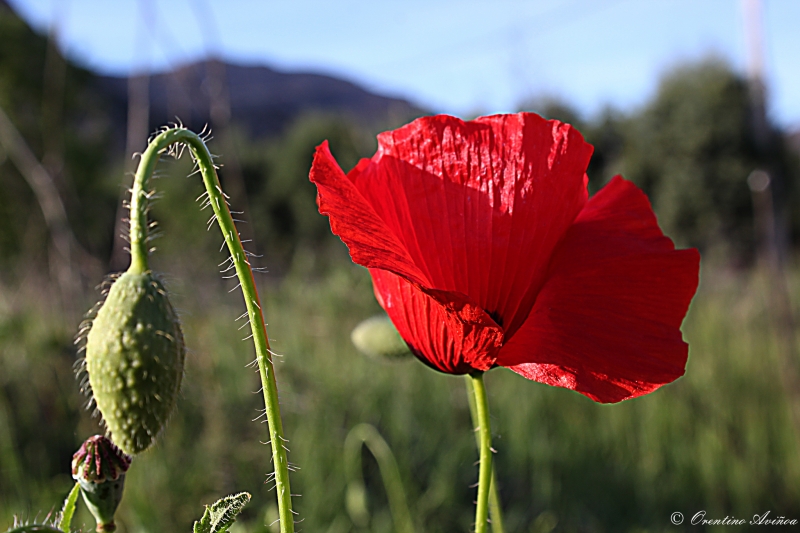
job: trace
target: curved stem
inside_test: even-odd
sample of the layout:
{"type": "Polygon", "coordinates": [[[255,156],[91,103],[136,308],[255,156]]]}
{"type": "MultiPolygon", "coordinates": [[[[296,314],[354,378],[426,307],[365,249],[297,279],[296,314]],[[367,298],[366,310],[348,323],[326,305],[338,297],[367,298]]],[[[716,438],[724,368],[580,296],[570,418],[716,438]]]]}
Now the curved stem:
{"type": "Polygon", "coordinates": [[[293,533],[294,527],[287,458],[273,364],[260,303],[252,271],[218,180],[212,157],[203,141],[197,134],[182,128],[174,128],[162,132],[152,139],[143,155],[136,174],[132,191],[130,225],[130,240],[132,260],[130,270],[141,272],[147,271],[148,199],[147,183],[161,154],[173,144],[182,143],[189,147],[197,163],[208,194],[208,199],[227,245],[241,286],[252,331],[268,422],[275,476],[275,486],[277,495],[281,533],[293,533]]]}
{"type": "Polygon", "coordinates": [[[488,504],[492,471],[491,432],[487,399],[481,371],[469,375],[473,388],[478,421],[479,425],[476,429],[480,437],[479,449],[480,453],[480,461],[475,526],[475,533],[486,533],[488,520],[488,504]]]}
{"type": "MultiPolygon", "coordinates": [[[[354,427],[347,435],[344,446],[346,471],[348,475],[348,485],[357,487],[361,490],[357,492],[363,495],[363,476],[361,458],[361,445],[365,444],[377,461],[386,492],[396,532],[401,533],[415,533],[412,516],[408,506],[397,462],[389,446],[375,427],[369,424],[363,423],[354,427]]],[[[362,500],[360,507],[365,510],[366,504],[362,500]]]]}
{"type": "MultiPolygon", "coordinates": [[[[504,533],[504,523],[496,479],[496,470],[492,467],[489,497],[489,512],[491,527],[493,533],[504,533]]],[[[471,376],[465,375],[465,382],[473,427],[477,429],[480,425],[478,416],[474,390],[471,376]]],[[[480,439],[480,435],[476,432],[476,444],[479,450],[481,445],[480,439]]]]}

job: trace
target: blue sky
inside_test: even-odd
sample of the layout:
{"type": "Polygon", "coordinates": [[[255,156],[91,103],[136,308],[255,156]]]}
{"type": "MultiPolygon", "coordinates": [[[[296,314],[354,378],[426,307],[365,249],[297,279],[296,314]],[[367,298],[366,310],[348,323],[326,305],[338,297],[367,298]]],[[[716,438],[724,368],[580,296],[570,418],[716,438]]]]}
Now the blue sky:
{"type": "MultiPolygon", "coordinates": [[[[726,60],[741,73],[747,66],[743,0],[392,0],[374,1],[168,0],[8,0],[35,27],[43,31],[55,26],[62,47],[71,58],[103,73],[122,74],[141,69],[163,70],[212,53],[235,62],[262,64],[288,71],[311,70],[343,77],[380,93],[403,97],[429,109],[463,116],[515,111],[520,101],[557,96],[590,116],[609,104],[628,112],[651,98],[661,75],[679,63],[714,55],[726,60]]],[[[800,0],[763,0],[764,65],[770,98],[769,113],[783,127],[800,128],[800,0]]]]}

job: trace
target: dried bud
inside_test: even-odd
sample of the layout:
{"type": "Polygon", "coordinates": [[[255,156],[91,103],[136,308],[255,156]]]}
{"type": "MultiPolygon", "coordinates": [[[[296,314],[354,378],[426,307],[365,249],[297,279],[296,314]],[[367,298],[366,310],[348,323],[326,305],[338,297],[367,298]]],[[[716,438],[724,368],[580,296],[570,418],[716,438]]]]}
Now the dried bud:
{"type": "Polygon", "coordinates": [[[125,474],[131,463],[131,457],[123,452],[107,438],[103,436],[97,435],[86,440],[78,451],[73,455],[72,466],[72,476],[79,483],[84,500],[88,508],[96,519],[98,532],[115,532],[114,514],[123,496],[125,474]]]}
{"type": "Polygon", "coordinates": [[[185,350],[180,323],[161,282],[149,272],[141,273],[126,272],[114,282],[88,333],[86,348],[86,369],[94,399],[114,442],[127,454],[141,453],[153,443],[165,425],[175,405],[183,374],[185,350]]]}
{"type": "Polygon", "coordinates": [[[351,339],[356,348],[363,353],[371,357],[377,358],[398,359],[412,355],[408,346],[398,333],[395,327],[386,315],[377,315],[365,320],[358,324],[351,334],[351,339]]]}
{"type": "Polygon", "coordinates": [[[73,455],[72,468],[73,479],[97,483],[116,480],[125,474],[131,463],[132,458],[123,452],[106,437],[100,435],[96,435],[86,440],[78,451],[73,455]]]}

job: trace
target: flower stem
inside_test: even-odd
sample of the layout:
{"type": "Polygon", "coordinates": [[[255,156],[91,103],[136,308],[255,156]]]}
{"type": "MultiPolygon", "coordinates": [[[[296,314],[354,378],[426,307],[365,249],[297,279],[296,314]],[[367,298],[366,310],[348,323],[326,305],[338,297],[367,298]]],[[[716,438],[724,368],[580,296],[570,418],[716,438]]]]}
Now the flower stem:
{"type": "Polygon", "coordinates": [[[411,512],[408,506],[397,462],[389,446],[374,426],[363,423],[352,428],[346,438],[344,446],[345,454],[345,468],[348,479],[348,509],[354,522],[358,526],[362,525],[355,522],[366,522],[369,518],[364,487],[361,455],[362,451],[362,444],[367,446],[378,464],[380,473],[383,480],[396,533],[415,533],[411,512]],[[351,512],[351,503],[355,500],[350,494],[359,494],[358,508],[351,512]]]}
{"type": "MultiPolygon", "coordinates": [[[[504,533],[504,524],[496,480],[496,471],[492,467],[489,495],[489,512],[491,527],[493,533],[504,533]]],[[[478,415],[474,389],[471,376],[465,375],[465,382],[473,427],[477,429],[480,425],[478,415]]],[[[481,445],[480,436],[476,431],[476,443],[479,449],[481,445]]]]}
{"type": "Polygon", "coordinates": [[[252,272],[218,179],[212,157],[200,136],[184,128],[173,128],[161,132],[151,140],[141,159],[134,181],[131,202],[130,226],[131,270],[135,272],[147,272],[148,200],[151,194],[146,187],[161,154],[174,144],[181,143],[188,146],[198,166],[208,195],[208,199],[227,245],[240,283],[252,331],[264,398],[272,451],[281,533],[292,533],[294,528],[287,458],[274,369],[259,298],[252,272]]]}
{"type": "Polygon", "coordinates": [[[486,533],[488,520],[488,504],[492,471],[491,432],[487,399],[484,385],[482,372],[476,372],[469,375],[473,389],[478,421],[477,431],[480,437],[479,442],[480,463],[479,472],[477,501],[476,506],[475,533],[486,533]]]}

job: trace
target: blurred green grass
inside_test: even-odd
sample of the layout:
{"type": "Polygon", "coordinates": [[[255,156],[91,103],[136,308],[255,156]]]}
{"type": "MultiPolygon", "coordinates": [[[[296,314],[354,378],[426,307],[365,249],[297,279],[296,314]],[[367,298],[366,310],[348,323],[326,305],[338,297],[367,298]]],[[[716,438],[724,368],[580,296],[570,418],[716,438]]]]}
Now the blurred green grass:
{"type": "MultiPolygon", "coordinates": [[[[700,289],[683,327],[691,349],[686,376],[652,395],[615,405],[598,405],[575,393],[530,382],[502,368],[487,374],[500,489],[509,532],[594,532],[675,531],[668,518],[676,510],[687,516],[704,509],[709,517],[733,516],[750,519],[755,513],[800,517],[800,454],[780,380],[781,367],[767,313],[766,275],[760,271],[742,272],[704,266],[700,289]]],[[[375,425],[395,452],[419,532],[467,531],[471,527],[476,455],[462,379],[436,373],[416,361],[380,362],[359,355],[350,344],[349,333],[359,321],[377,311],[367,271],[340,260],[319,272],[310,253],[299,253],[288,277],[262,280],[262,293],[273,350],[280,354],[277,373],[291,462],[299,466],[291,480],[302,531],[355,531],[343,506],[346,481],[342,453],[348,430],[362,421],[375,425]]],[[[270,466],[256,373],[244,367],[253,359],[247,328],[237,332],[241,296],[213,277],[194,275],[170,279],[176,305],[181,309],[190,353],[178,409],[158,445],[134,461],[118,521],[122,532],[188,531],[205,504],[234,491],[249,490],[255,497],[237,526],[240,532],[267,531],[276,509],[266,479],[270,466]]],[[[72,376],[71,326],[33,297],[13,310],[6,304],[0,316],[0,522],[10,525],[14,514],[31,519],[58,507],[69,486],[69,457],[83,439],[99,429],[81,406],[84,401],[72,376]]],[[[364,454],[365,474],[372,518],[369,531],[391,531],[391,519],[375,461],[364,454]]],[[[75,522],[92,527],[90,517],[82,511],[75,522]]]]}

